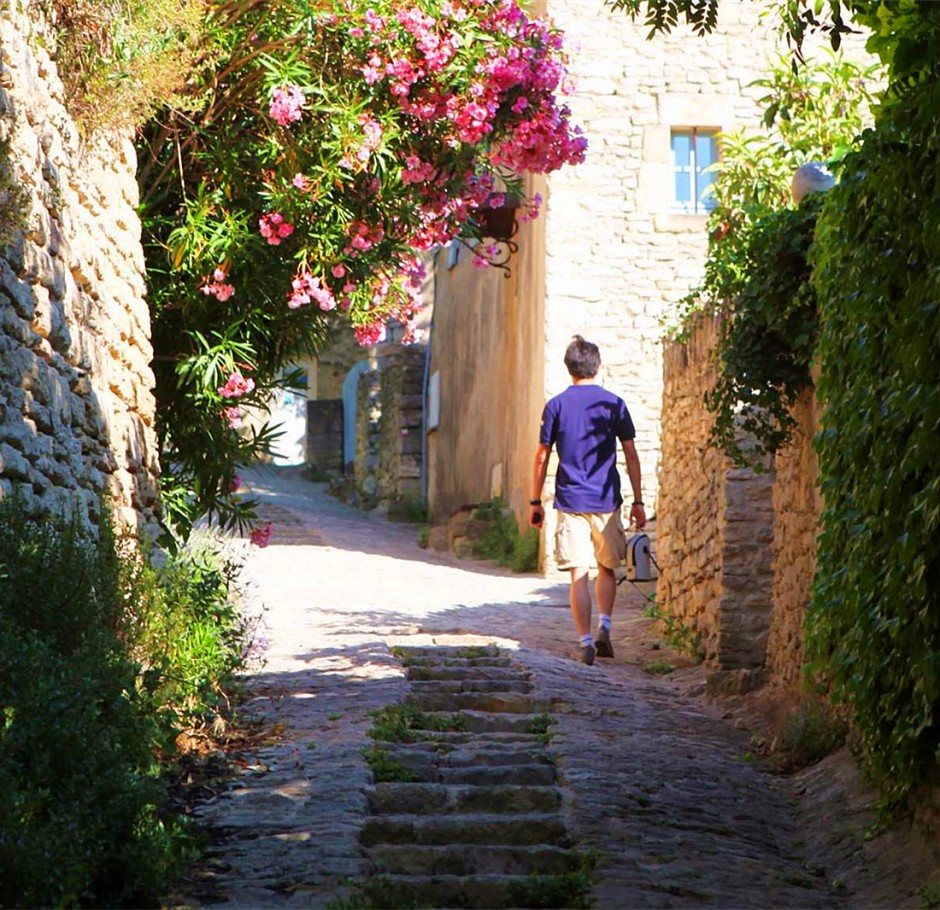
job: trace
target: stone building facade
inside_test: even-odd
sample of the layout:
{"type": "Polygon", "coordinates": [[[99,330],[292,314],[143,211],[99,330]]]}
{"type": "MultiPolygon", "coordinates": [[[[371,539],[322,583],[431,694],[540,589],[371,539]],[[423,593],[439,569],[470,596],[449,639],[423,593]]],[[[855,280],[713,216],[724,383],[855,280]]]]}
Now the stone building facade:
{"type": "MultiPolygon", "coordinates": [[[[566,34],[576,92],[568,98],[574,122],[582,125],[589,143],[586,161],[530,185],[546,197],[543,216],[520,229],[511,277],[475,272],[466,256],[451,268],[446,251],[439,258],[430,370],[439,390],[440,422],[429,430],[428,498],[434,520],[440,523],[456,506],[501,494],[524,520],[542,403],[569,384],[562,355],[573,334],[580,334],[599,345],[604,363],[603,384],[626,399],[635,423],[648,515],[657,512],[662,397],[662,320],[700,280],[705,256],[707,211],[678,200],[673,145],[677,138],[758,125],[761,113],[752,81],[765,72],[778,41],[759,3],[723,3],[717,32],[700,38],[682,28],[647,42],[647,28],[595,1],[547,0],[539,5],[566,34]]],[[[549,507],[544,540],[551,540],[553,512],[549,507]]],[[[551,572],[551,549],[543,543],[545,568],[551,572]]]]}
{"type": "Polygon", "coordinates": [[[149,310],[146,301],[134,147],[129,134],[83,141],[64,104],[64,90],[48,48],[54,47],[54,35],[36,16],[36,5],[4,2],[0,14],[0,193],[4,223],[0,227],[4,246],[0,247],[0,491],[6,496],[16,486],[39,515],[64,508],[95,520],[103,494],[109,494],[118,520],[135,532],[156,532],[158,454],[155,434],[149,310]]]}

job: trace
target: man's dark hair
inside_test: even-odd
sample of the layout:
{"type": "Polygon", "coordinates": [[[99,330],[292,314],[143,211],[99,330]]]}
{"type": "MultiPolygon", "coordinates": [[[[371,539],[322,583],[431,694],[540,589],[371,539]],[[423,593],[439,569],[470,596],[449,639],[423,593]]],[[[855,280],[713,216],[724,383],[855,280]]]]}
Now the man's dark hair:
{"type": "Polygon", "coordinates": [[[583,339],[580,335],[575,335],[567,349],[564,361],[570,375],[577,379],[585,379],[594,377],[598,372],[601,362],[599,350],[596,345],[583,339]]]}

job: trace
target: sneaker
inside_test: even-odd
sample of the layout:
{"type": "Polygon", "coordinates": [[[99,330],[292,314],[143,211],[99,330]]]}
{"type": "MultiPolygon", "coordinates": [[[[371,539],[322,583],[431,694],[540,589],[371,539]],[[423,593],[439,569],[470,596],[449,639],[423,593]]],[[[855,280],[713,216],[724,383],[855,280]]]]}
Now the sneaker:
{"type": "Polygon", "coordinates": [[[580,658],[583,663],[587,665],[593,665],[595,658],[595,648],[589,645],[580,648],[580,658]]]}
{"type": "Polygon", "coordinates": [[[596,656],[602,658],[614,658],[614,652],[610,638],[609,631],[601,627],[595,636],[596,656]]]}

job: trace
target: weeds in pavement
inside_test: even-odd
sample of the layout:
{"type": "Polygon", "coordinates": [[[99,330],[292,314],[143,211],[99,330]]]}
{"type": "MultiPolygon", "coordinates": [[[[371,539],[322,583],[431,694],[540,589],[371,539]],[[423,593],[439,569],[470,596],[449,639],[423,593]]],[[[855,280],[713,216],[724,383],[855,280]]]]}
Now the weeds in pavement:
{"type": "Polygon", "coordinates": [[[644,672],[653,675],[665,675],[670,673],[676,668],[666,659],[662,658],[646,663],[643,667],[644,672]]]}
{"type": "Polygon", "coordinates": [[[391,755],[387,749],[376,747],[367,747],[362,749],[362,754],[373,775],[374,783],[381,783],[396,782],[405,783],[418,781],[418,776],[391,755]]]}
{"type": "Polygon", "coordinates": [[[369,880],[353,884],[354,893],[346,897],[337,897],[330,900],[325,906],[327,910],[418,910],[419,905],[415,901],[405,898],[401,892],[401,887],[383,875],[369,880]]]}
{"type": "Polygon", "coordinates": [[[538,737],[543,744],[548,744],[551,739],[550,728],[554,721],[553,717],[545,713],[539,713],[531,722],[528,729],[529,733],[538,737]]]}
{"type": "Polygon", "coordinates": [[[662,626],[664,639],[672,649],[689,657],[699,663],[703,658],[701,647],[701,637],[693,628],[665,610],[650,597],[643,613],[645,617],[659,622],[662,626]]]}
{"type": "Polygon", "coordinates": [[[569,872],[551,875],[531,875],[524,881],[511,884],[508,890],[509,902],[506,906],[512,907],[547,908],[563,908],[573,910],[589,909],[593,903],[590,896],[591,884],[590,864],[586,864],[587,868],[569,872]]]}
{"type": "Polygon", "coordinates": [[[423,739],[431,738],[429,734],[437,732],[453,732],[463,730],[465,726],[464,718],[458,714],[440,714],[423,712],[413,704],[390,705],[369,713],[373,720],[373,726],[368,735],[376,740],[391,742],[413,742],[423,739]]]}
{"type": "Polygon", "coordinates": [[[918,887],[917,893],[920,903],[921,910],[938,910],[940,907],[940,885],[932,882],[925,882],[918,887]]]}

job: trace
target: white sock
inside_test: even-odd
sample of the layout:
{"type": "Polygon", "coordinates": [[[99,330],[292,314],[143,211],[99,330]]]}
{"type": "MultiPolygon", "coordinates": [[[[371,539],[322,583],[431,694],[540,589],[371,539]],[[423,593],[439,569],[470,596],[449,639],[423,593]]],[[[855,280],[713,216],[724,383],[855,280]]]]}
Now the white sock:
{"type": "Polygon", "coordinates": [[[594,639],[591,633],[586,634],[581,636],[580,639],[581,646],[582,648],[594,646],[594,639]]]}
{"type": "Polygon", "coordinates": [[[611,628],[611,615],[607,614],[601,613],[599,619],[599,627],[603,630],[609,632],[611,628]]]}

